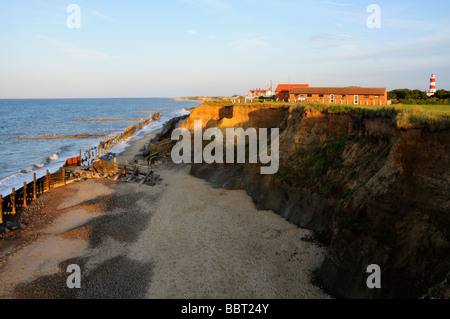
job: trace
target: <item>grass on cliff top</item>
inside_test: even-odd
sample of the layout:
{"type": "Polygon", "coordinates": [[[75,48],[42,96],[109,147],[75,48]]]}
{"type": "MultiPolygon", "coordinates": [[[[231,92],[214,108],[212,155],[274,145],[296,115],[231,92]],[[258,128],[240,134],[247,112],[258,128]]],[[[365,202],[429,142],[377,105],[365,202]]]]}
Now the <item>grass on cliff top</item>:
{"type": "MultiPolygon", "coordinates": [[[[266,101],[262,102],[245,103],[233,104],[238,106],[259,106],[281,108],[292,108],[300,112],[307,111],[313,111],[327,113],[346,113],[359,114],[371,117],[379,116],[392,118],[398,127],[402,129],[423,128],[428,128],[431,130],[441,130],[450,129],[450,105],[405,105],[399,104],[387,106],[353,105],[332,104],[312,102],[300,102],[296,103],[284,102],[271,102],[266,101]]],[[[208,101],[207,104],[233,105],[232,102],[218,101],[208,101]]]]}

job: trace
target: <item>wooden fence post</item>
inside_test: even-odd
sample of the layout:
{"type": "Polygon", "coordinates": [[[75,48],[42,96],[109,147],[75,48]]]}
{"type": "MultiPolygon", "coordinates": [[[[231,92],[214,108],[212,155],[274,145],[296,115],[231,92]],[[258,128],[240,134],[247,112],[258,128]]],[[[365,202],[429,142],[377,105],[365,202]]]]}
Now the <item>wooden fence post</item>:
{"type": "Polygon", "coordinates": [[[87,166],[91,165],[90,164],[90,147],[88,144],[88,162],[87,166]]]}
{"type": "Polygon", "coordinates": [[[36,197],[37,191],[36,187],[37,189],[36,177],[36,173],[34,173],[33,178],[33,200],[34,200],[38,199],[36,197]]]}
{"type": "Polygon", "coordinates": [[[27,207],[27,184],[28,183],[24,182],[23,191],[23,207],[27,207]]]}
{"type": "Polygon", "coordinates": [[[80,165],[83,166],[82,159],[82,153],[81,148],[79,152],[80,161],[80,165]]]}
{"type": "Polygon", "coordinates": [[[47,191],[50,191],[50,184],[51,176],[49,172],[49,170],[47,170],[47,175],[46,179],[47,187],[47,191]]]}
{"type": "Polygon", "coordinates": [[[63,184],[66,185],[65,170],[66,169],[62,169],[62,176],[63,184]]]}
{"type": "Polygon", "coordinates": [[[3,222],[3,197],[4,196],[0,195],[0,224],[4,223],[3,222]]]}
{"type": "Polygon", "coordinates": [[[15,215],[16,211],[15,202],[16,197],[15,199],[16,194],[15,192],[15,188],[12,188],[12,192],[10,196],[12,207],[12,215],[15,215]]]}

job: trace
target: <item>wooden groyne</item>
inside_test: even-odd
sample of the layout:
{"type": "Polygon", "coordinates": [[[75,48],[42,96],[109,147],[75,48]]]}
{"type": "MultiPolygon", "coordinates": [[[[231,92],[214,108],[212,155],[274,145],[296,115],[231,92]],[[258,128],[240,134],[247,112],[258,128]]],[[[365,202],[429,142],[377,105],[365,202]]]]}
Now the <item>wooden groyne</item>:
{"type": "Polygon", "coordinates": [[[46,175],[36,180],[36,174],[34,172],[33,181],[29,183],[24,182],[24,186],[16,191],[13,187],[12,193],[4,198],[0,194],[0,224],[3,224],[3,215],[15,215],[18,209],[27,207],[30,202],[37,199],[37,196],[52,189],[66,185],[67,181],[65,168],[51,175],[48,169],[46,175]]]}
{"type": "MultiPolygon", "coordinates": [[[[73,168],[67,167],[59,170],[58,172],[51,174],[47,171],[46,175],[37,180],[35,172],[31,183],[24,183],[23,187],[17,190],[14,187],[11,194],[5,197],[0,195],[0,224],[2,224],[4,216],[9,215],[16,215],[17,211],[22,208],[26,208],[32,201],[36,200],[38,195],[49,191],[56,188],[64,186],[82,178],[79,173],[75,174],[73,168]]],[[[91,177],[107,178],[111,178],[116,181],[121,177],[123,182],[132,182],[154,186],[159,179],[159,175],[155,175],[153,170],[150,165],[157,156],[157,153],[150,157],[149,166],[134,164],[118,164],[114,158],[113,162],[109,161],[99,160],[93,163],[91,167],[85,167],[91,177]]]]}
{"type": "MultiPolygon", "coordinates": [[[[154,120],[159,120],[161,116],[159,112],[144,120],[140,120],[138,124],[133,124],[127,127],[122,134],[117,133],[112,133],[108,135],[90,135],[97,137],[103,137],[96,148],[92,149],[88,145],[88,149],[83,158],[81,149],[78,157],[68,159],[65,165],[58,171],[52,174],[47,170],[46,175],[38,179],[34,173],[32,182],[28,183],[24,182],[23,187],[17,190],[13,187],[11,194],[4,197],[0,194],[0,226],[4,222],[3,217],[6,215],[15,215],[18,209],[27,207],[29,203],[37,199],[38,195],[49,191],[55,188],[63,186],[76,180],[80,179],[80,171],[74,174],[74,168],[79,167],[88,170],[92,170],[93,176],[95,172],[102,177],[109,177],[111,172],[116,173],[115,181],[122,175],[129,182],[138,180],[142,184],[146,183],[153,186],[157,180],[149,166],[121,164],[115,162],[102,161],[101,157],[118,145],[121,141],[125,140],[154,120]],[[106,173],[100,174],[102,168],[106,173]]],[[[154,158],[156,154],[149,157],[154,158]]]]}
{"type": "Polygon", "coordinates": [[[53,135],[55,136],[50,136],[46,135],[42,137],[37,136],[35,137],[18,137],[18,140],[38,140],[53,139],[57,139],[76,138],[82,138],[87,139],[85,138],[102,137],[106,136],[104,135],[90,135],[78,134],[76,135],[63,135],[59,136],[53,135]]]}
{"type": "Polygon", "coordinates": [[[76,119],[73,121],[77,121],[94,122],[100,122],[117,121],[141,121],[144,119],[140,118],[122,118],[118,119],[76,119]]]}

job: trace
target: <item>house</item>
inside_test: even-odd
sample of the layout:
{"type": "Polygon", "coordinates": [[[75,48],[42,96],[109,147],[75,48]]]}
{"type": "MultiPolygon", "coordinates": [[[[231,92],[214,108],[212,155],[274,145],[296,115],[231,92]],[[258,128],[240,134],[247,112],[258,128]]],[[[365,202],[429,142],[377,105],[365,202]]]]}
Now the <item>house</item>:
{"type": "Polygon", "coordinates": [[[276,101],[277,100],[281,101],[285,101],[287,102],[289,100],[290,92],[293,88],[305,88],[309,87],[309,84],[279,84],[276,89],[275,92],[276,101]]]}
{"type": "Polygon", "coordinates": [[[293,102],[302,101],[316,102],[338,104],[367,105],[387,105],[387,92],[386,88],[373,88],[351,87],[295,87],[290,90],[289,101],[293,102]]]}
{"type": "Polygon", "coordinates": [[[259,89],[250,90],[247,95],[247,96],[256,97],[262,96],[266,96],[267,90],[265,90],[258,88],[259,89]]]}

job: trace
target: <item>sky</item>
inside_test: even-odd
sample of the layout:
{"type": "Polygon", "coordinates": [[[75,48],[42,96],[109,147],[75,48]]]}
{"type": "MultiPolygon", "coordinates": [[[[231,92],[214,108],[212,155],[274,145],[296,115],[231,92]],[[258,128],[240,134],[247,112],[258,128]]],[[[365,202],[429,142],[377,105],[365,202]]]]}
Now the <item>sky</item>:
{"type": "Polygon", "coordinates": [[[312,86],[352,86],[385,87],[389,90],[400,88],[427,90],[431,73],[436,73],[437,88],[450,89],[450,0],[421,1],[417,0],[401,1],[307,0],[303,1],[283,0],[167,0],[163,1],[143,0],[122,1],[102,0],[0,0],[0,98],[84,98],[129,97],[226,96],[242,94],[253,88],[266,88],[273,82],[274,88],[281,83],[308,83],[312,86]],[[67,10],[73,3],[81,10],[79,16],[73,16],[77,11],[67,10]],[[370,4],[375,4],[378,9],[373,11],[370,4]]]}

